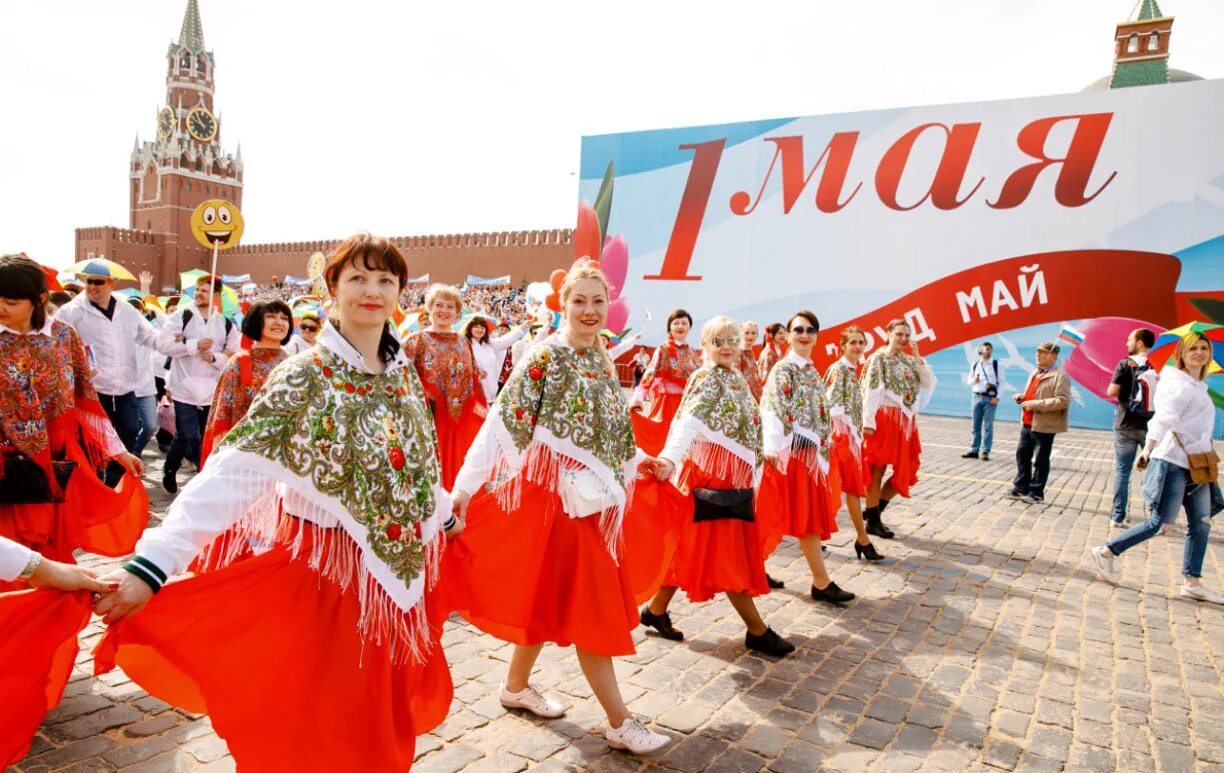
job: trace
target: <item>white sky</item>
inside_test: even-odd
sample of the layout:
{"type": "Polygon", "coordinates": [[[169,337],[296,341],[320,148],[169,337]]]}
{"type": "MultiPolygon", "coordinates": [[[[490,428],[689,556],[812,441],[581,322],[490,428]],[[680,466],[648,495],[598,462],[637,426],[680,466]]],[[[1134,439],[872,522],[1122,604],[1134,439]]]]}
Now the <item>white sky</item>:
{"type": "MultiPolygon", "coordinates": [[[[245,164],[245,243],[338,238],[360,229],[391,235],[566,227],[575,221],[580,135],[653,128],[951,102],[977,101],[1077,91],[1111,70],[1113,25],[1129,16],[1135,0],[820,0],[549,2],[344,2],[200,0],[206,46],[215,53],[223,145],[232,154],[241,140],[245,164]]],[[[128,225],[127,168],[134,135],[151,140],[164,94],[166,48],[179,32],[186,0],[50,0],[0,5],[0,252],[25,251],[48,265],[70,263],[75,226],[128,225]]],[[[1175,16],[1171,66],[1207,77],[1224,77],[1224,1],[1164,0],[1162,10],[1175,16]]]]}

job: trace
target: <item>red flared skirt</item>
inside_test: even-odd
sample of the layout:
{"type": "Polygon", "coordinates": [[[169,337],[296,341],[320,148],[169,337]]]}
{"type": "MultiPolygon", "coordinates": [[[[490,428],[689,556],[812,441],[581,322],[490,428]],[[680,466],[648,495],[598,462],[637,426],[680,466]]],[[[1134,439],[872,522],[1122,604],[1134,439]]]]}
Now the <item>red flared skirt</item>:
{"type": "Polygon", "coordinates": [[[625,547],[621,555],[621,563],[627,575],[636,603],[641,604],[652,598],[663,584],[677,550],[684,511],[684,497],[669,483],[651,477],[637,480],[632,505],[626,514],[622,529],[625,547]]]}
{"type": "Polygon", "coordinates": [[[151,694],[189,711],[209,713],[215,731],[226,741],[240,771],[407,771],[412,766],[416,738],[443,722],[454,692],[439,636],[445,611],[429,602],[431,646],[424,663],[395,661],[388,645],[363,637],[359,629],[361,579],[342,586],[310,567],[306,559],[325,530],[304,523],[304,540],[298,560],[283,543],[264,553],[199,576],[166,585],[144,610],[110,627],[95,651],[95,673],[106,673],[116,665],[151,694]]]}
{"type": "Polygon", "coordinates": [[[837,465],[831,463],[827,475],[812,469],[803,461],[801,455],[791,454],[785,475],[768,464],[765,468],[757,499],[756,514],[764,557],[770,555],[786,535],[798,538],[814,535],[825,541],[837,530],[836,515],[840,506],[841,489],[837,465]]]}
{"type": "MultiPolygon", "coordinates": [[[[482,490],[473,496],[468,509],[465,530],[448,544],[443,560],[442,583],[448,606],[484,632],[514,644],[529,645],[552,642],[562,646],[574,645],[592,653],[609,656],[629,655],[635,651],[630,631],[639,623],[634,594],[624,560],[619,566],[608,551],[600,526],[600,515],[572,520],[563,512],[559,496],[535,484],[523,480],[519,507],[511,513],[501,507],[493,493],[482,490]]],[[[625,544],[622,557],[631,549],[625,544]]]]}
{"type": "MultiPolygon", "coordinates": [[[[142,481],[125,474],[116,489],[104,485],[85,464],[79,463],[66,486],[64,502],[37,504],[0,504],[0,535],[38,551],[46,558],[67,563],[76,563],[72,553],[78,548],[93,554],[118,557],[130,554],[148,522],[149,501],[142,481]]],[[[25,583],[0,581],[0,593],[28,587],[25,583]]]]}
{"type": "Polygon", "coordinates": [[[874,433],[864,440],[863,455],[865,469],[891,467],[892,471],[890,478],[893,487],[901,496],[910,497],[910,487],[918,482],[918,471],[920,466],[921,444],[916,422],[909,423],[907,432],[906,421],[897,410],[882,408],[876,413],[876,427],[874,433]]]}
{"type": "Polygon", "coordinates": [[[867,483],[870,479],[870,472],[865,467],[864,457],[860,445],[858,454],[854,453],[857,441],[847,433],[835,432],[833,436],[833,450],[830,462],[837,467],[842,492],[848,495],[860,497],[866,497],[867,483]]]}
{"type": "Polygon", "coordinates": [[[682,393],[655,393],[650,406],[650,411],[647,415],[637,411],[630,412],[637,446],[651,456],[657,456],[663,448],[672,422],[681,403],[682,393]]]}
{"type": "Polygon", "coordinates": [[[0,690],[0,770],[25,756],[34,735],[47,712],[58,704],[66,684],[70,677],[78,650],[78,634],[89,621],[92,603],[88,592],[69,593],[47,590],[31,590],[0,595],[0,690]]]}
{"type": "Polygon", "coordinates": [[[463,463],[466,454],[483,424],[484,414],[475,410],[476,401],[472,400],[457,419],[442,407],[435,406],[434,419],[443,486],[448,492],[453,488],[455,479],[463,463]]]}

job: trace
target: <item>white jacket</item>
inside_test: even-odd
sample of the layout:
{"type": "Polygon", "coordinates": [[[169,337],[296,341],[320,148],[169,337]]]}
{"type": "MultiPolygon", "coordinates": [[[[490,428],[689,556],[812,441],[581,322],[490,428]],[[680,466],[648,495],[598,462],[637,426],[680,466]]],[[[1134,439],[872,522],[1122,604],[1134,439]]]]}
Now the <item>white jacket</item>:
{"type": "Polygon", "coordinates": [[[164,354],[170,353],[159,342],[156,329],[134,308],[120,296],[111,295],[115,306],[111,320],[89,301],[85,292],[81,293],[58,310],[56,319],[74,326],[91,353],[96,374],[93,378],[94,389],[101,395],[116,396],[133,393],[140,381],[140,370],[139,358],[147,357],[149,347],[156,348],[164,354]]]}
{"type": "Polygon", "coordinates": [[[472,348],[476,366],[485,373],[481,381],[487,401],[491,404],[496,396],[497,392],[499,376],[508,350],[523,337],[527,330],[526,326],[520,326],[503,335],[480,343],[473,342],[472,348]]]}
{"type": "Polygon", "coordinates": [[[17,542],[4,537],[0,535],[0,581],[10,582],[17,579],[27,566],[33,551],[17,542]]]}
{"type": "Polygon", "coordinates": [[[217,382],[228,360],[226,350],[236,351],[239,347],[240,337],[237,325],[231,324],[229,335],[225,335],[225,326],[219,311],[206,319],[198,309],[191,307],[192,314],[184,330],[183,321],[183,310],[178,310],[166,319],[159,333],[159,349],[171,357],[169,385],[174,401],[201,407],[211,405],[217,382]],[[198,342],[205,338],[212,338],[214,342],[212,347],[213,361],[208,363],[198,348],[198,342]]]}
{"type": "Polygon", "coordinates": [[[1154,398],[1154,416],[1148,421],[1147,438],[1156,442],[1151,458],[1162,459],[1185,469],[1190,468],[1186,453],[1204,453],[1213,449],[1212,439],[1214,430],[1215,408],[1209,395],[1206,383],[1169,364],[1161,371],[1154,398]],[[1174,433],[1181,444],[1174,439],[1174,433]]]}

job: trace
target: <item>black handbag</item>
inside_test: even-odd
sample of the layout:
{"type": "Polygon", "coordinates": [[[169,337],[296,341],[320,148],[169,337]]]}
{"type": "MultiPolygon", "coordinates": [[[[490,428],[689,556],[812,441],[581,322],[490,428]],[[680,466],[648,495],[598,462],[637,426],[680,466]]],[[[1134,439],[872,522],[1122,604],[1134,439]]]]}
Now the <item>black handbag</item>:
{"type": "Polygon", "coordinates": [[[693,523],[723,520],[738,520],[746,522],[754,522],[753,489],[719,489],[697,488],[692,491],[695,502],[693,523]]]}
{"type": "Polygon", "coordinates": [[[69,481],[77,465],[75,461],[52,461],[52,470],[58,484],[58,492],[52,490],[45,472],[37,463],[18,452],[4,452],[3,457],[3,476],[0,480],[0,503],[11,504],[38,504],[62,502],[69,481]]]}

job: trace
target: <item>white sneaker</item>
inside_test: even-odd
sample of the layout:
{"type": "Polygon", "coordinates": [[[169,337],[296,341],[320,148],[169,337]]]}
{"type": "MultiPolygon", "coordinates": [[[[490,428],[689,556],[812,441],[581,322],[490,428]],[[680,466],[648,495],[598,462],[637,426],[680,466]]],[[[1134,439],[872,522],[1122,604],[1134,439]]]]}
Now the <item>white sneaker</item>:
{"type": "Polygon", "coordinates": [[[1104,580],[1112,584],[1116,584],[1117,580],[1117,571],[1116,562],[1118,557],[1106,546],[1099,546],[1092,549],[1091,553],[1098,571],[1104,580]]]}
{"type": "Polygon", "coordinates": [[[530,686],[519,692],[515,693],[508,691],[503,682],[500,686],[499,700],[502,706],[509,709],[524,709],[540,717],[549,719],[558,718],[564,715],[566,707],[554,700],[546,697],[534,688],[530,686]]]}
{"type": "Polygon", "coordinates": [[[1183,585],[1178,593],[1181,596],[1215,604],[1224,604],[1224,596],[1200,585],[1196,586],[1183,585]]]}
{"type": "Polygon", "coordinates": [[[605,737],[610,747],[619,750],[625,750],[638,755],[650,754],[661,749],[670,743],[671,739],[667,736],[648,730],[638,719],[630,718],[624,721],[620,728],[607,727],[605,731],[605,737]]]}

